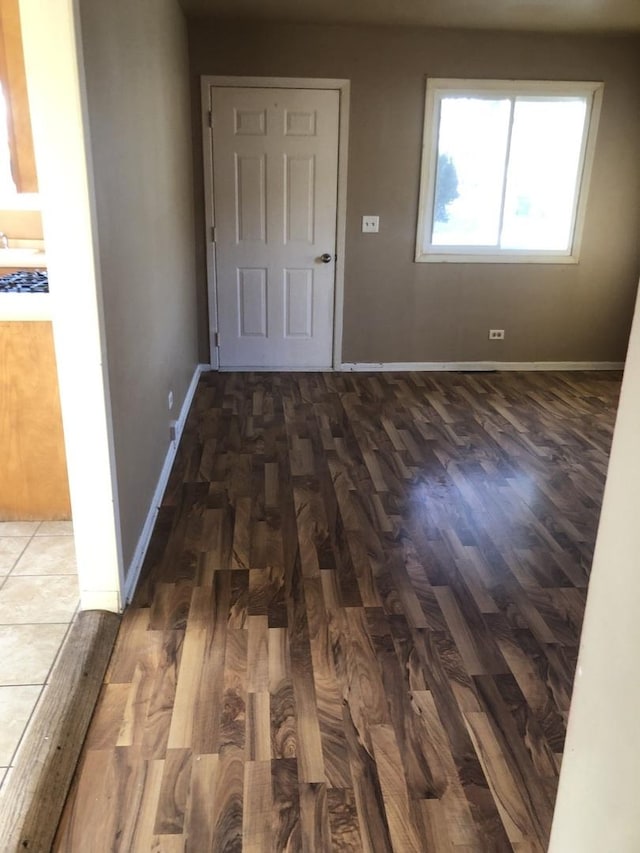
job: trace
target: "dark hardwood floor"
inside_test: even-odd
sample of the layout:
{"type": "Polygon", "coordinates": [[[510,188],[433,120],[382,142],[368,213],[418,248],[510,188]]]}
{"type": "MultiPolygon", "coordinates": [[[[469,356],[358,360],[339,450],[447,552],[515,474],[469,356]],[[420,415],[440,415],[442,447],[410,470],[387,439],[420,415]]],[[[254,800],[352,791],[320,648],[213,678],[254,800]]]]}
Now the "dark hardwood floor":
{"type": "Polygon", "coordinates": [[[207,374],[201,381],[160,513],[135,600],[127,611],[57,837],[57,851],[365,851],[407,853],[414,851],[544,851],[547,847],[586,592],[619,389],[619,373],[396,374],[207,374]]]}

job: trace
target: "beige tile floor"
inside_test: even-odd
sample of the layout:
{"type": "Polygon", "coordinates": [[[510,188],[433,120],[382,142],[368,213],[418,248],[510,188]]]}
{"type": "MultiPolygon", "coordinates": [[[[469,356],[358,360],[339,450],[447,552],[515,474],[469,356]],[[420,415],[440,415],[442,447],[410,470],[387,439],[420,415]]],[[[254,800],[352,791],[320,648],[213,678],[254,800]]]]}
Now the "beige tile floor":
{"type": "Polygon", "coordinates": [[[72,526],[70,522],[0,522],[0,671],[0,785],[11,767],[19,745],[38,701],[46,687],[51,671],[78,607],[79,598],[72,526]]]}

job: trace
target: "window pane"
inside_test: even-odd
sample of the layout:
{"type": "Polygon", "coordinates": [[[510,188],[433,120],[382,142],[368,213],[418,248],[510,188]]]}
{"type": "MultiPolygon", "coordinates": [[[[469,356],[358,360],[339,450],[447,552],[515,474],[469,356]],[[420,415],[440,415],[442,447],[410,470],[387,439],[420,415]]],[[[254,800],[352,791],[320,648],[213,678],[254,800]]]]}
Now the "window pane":
{"type": "Polygon", "coordinates": [[[510,98],[445,97],[441,100],[438,142],[438,164],[434,197],[432,243],[436,245],[467,246],[498,245],[505,162],[511,106],[510,98]]]}
{"type": "Polygon", "coordinates": [[[500,242],[501,248],[514,249],[566,250],[570,248],[575,191],[579,168],[587,104],[586,98],[523,99],[517,98],[515,108],[507,180],[503,228],[500,242]]]}

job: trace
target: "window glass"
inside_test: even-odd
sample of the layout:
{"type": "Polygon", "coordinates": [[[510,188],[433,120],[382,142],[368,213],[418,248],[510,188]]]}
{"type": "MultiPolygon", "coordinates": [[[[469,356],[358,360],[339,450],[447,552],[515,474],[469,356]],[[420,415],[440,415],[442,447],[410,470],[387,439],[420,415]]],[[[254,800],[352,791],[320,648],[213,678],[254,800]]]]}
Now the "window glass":
{"type": "Polygon", "coordinates": [[[515,104],[508,170],[501,247],[519,249],[566,250],[570,249],[575,194],[579,168],[586,111],[586,99],[569,99],[539,100],[519,98],[515,104]]]}
{"type": "Polygon", "coordinates": [[[447,97],[441,100],[434,201],[432,243],[439,245],[478,245],[498,243],[504,178],[504,170],[511,106],[510,100],[447,97]]]}

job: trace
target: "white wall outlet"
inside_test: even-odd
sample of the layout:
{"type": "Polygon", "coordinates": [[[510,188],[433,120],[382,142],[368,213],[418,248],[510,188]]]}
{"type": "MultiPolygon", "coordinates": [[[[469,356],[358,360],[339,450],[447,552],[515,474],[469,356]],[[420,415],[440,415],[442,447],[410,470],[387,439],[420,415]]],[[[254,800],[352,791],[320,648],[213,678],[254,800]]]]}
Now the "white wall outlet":
{"type": "Polygon", "coordinates": [[[178,421],[172,420],[169,425],[169,434],[171,442],[175,442],[177,439],[178,421]]]}
{"type": "Polygon", "coordinates": [[[173,392],[171,389],[168,393],[167,402],[168,406],[168,410],[171,411],[173,408],[174,399],[173,396],[173,392]]]}
{"type": "Polygon", "coordinates": [[[505,329],[489,329],[489,340],[504,340],[505,336],[505,329]]]}
{"type": "Polygon", "coordinates": [[[362,217],[362,233],[379,233],[379,216],[373,216],[370,215],[362,217]]]}

